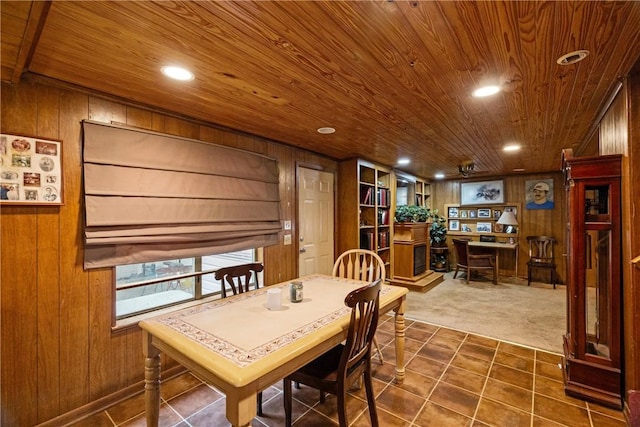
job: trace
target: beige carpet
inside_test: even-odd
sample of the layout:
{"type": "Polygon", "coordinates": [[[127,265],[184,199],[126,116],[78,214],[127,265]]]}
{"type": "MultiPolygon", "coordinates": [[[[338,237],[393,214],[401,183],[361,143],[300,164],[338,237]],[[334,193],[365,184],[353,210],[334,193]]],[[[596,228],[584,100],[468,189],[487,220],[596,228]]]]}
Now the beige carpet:
{"type": "Polygon", "coordinates": [[[476,281],[465,282],[463,274],[459,274],[457,279],[453,279],[453,273],[446,273],[444,281],[426,293],[411,291],[407,298],[406,318],[477,334],[556,353],[562,353],[562,337],[566,331],[566,290],[564,286],[559,286],[554,290],[551,285],[537,283],[527,286],[526,280],[520,279],[501,277],[498,285],[493,285],[490,280],[486,280],[480,275],[476,281]]]}

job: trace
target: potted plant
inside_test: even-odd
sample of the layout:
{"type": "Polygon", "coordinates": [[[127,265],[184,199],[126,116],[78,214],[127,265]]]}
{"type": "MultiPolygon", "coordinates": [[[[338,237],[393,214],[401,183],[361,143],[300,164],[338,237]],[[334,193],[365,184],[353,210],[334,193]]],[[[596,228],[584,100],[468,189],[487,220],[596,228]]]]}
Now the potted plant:
{"type": "Polygon", "coordinates": [[[446,237],[447,229],[445,224],[447,219],[441,216],[440,216],[437,209],[430,211],[429,217],[433,220],[432,221],[429,233],[430,235],[430,242],[432,247],[446,246],[446,237]]]}
{"type": "Polygon", "coordinates": [[[398,223],[403,223],[414,222],[412,223],[426,222],[430,215],[430,210],[424,207],[415,205],[402,205],[396,207],[394,221],[398,223]]]}
{"type": "Polygon", "coordinates": [[[430,214],[430,210],[424,207],[415,205],[402,205],[396,207],[394,218],[395,225],[394,228],[394,240],[407,242],[424,241],[429,238],[428,236],[429,230],[427,221],[430,214]]]}

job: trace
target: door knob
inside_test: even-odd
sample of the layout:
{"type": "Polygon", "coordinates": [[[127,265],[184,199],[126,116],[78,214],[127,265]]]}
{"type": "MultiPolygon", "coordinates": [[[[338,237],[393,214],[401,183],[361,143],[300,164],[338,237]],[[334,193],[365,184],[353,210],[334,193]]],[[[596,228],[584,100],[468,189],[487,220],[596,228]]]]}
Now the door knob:
{"type": "Polygon", "coordinates": [[[306,251],[306,249],[304,248],[302,248],[298,251],[301,253],[305,253],[306,251]]]}

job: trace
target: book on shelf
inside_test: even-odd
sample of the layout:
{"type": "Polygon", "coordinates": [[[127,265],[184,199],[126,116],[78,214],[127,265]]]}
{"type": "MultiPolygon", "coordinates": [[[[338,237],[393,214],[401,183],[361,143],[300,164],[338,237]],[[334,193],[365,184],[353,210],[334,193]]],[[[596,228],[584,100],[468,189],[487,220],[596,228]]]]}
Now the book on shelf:
{"type": "Polygon", "coordinates": [[[379,206],[383,206],[387,207],[389,206],[390,198],[390,190],[388,189],[378,189],[377,194],[377,203],[379,206]]]}
{"type": "Polygon", "coordinates": [[[373,230],[363,230],[360,234],[360,249],[374,250],[374,234],[373,230]]]}
{"type": "Polygon", "coordinates": [[[361,191],[361,204],[367,205],[371,205],[373,204],[372,197],[373,188],[371,187],[367,187],[365,191],[361,191]]]}
{"type": "Polygon", "coordinates": [[[389,210],[387,209],[380,209],[378,212],[378,225],[389,225],[389,210]]]}
{"type": "Polygon", "coordinates": [[[389,231],[379,231],[378,234],[378,249],[384,248],[388,248],[389,246],[389,231]]]}

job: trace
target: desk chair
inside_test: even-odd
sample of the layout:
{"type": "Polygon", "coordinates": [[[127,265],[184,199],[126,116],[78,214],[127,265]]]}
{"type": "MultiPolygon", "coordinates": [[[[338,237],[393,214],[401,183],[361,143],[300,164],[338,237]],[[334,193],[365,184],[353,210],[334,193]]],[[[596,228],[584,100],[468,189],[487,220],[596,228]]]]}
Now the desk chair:
{"type": "MultiPolygon", "coordinates": [[[[346,251],[340,255],[334,264],[332,274],[334,277],[338,277],[371,282],[379,278],[383,283],[387,275],[384,262],[375,252],[363,249],[353,249],[346,251]]],[[[378,345],[377,341],[374,336],[374,344],[380,363],[384,364],[383,356],[378,345]]]]}
{"type": "Polygon", "coordinates": [[[339,423],[340,427],[347,427],[346,406],[347,391],[350,385],[359,380],[364,374],[364,380],[371,424],[374,427],[379,425],[377,415],[371,373],[371,348],[378,322],[380,285],[383,279],[378,279],[368,285],[350,292],[345,299],[345,305],[351,308],[351,316],[345,344],[340,344],[285,378],[283,383],[285,414],[285,426],[290,427],[292,422],[292,382],[300,383],[321,390],[321,395],[320,399],[323,404],[325,400],[324,392],[328,392],[337,396],[339,423]]]}
{"type": "MultiPolygon", "coordinates": [[[[245,264],[221,268],[216,271],[214,275],[216,280],[220,280],[221,284],[221,298],[227,298],[227,284],[231,289],[233,295],[250,291],[251,279],[255,277],[254,285],[257,290],[260,286],[258,273],[262,272],[264,268],[261,263],[251,263],[245,264]]],[[[262,391],[257,394],[257,414],[263,417],[262,404],[262,391]]]]}
{"type": "Polygon", "coordinates": [[[493,283],[497,285],[498,271],[498,266],[496,260],[496,256],[495,252],[489,253],[474,253],[468,245],[469,241],[462,239],[453,239],[453,242],[456,253],[456,269],[453,278],[455,279],[460,269],[464,269],[466,272],[466,280],[468,284],[471,274],[471,272],[475,270],[489,270],[493,272],[493,283]]]}
{"type": "Polygon", "coordinates": [[[556,267],[553,250],[556,239],[549,236],[527,236],[527,240],[529,245],[529,261],[527,262],[528,268],[528,285],[530,285],[532,276],[532,272],[534,268],[547,269],[550,271],[551,281],[555,290],[556,286],[556,267]]]}

